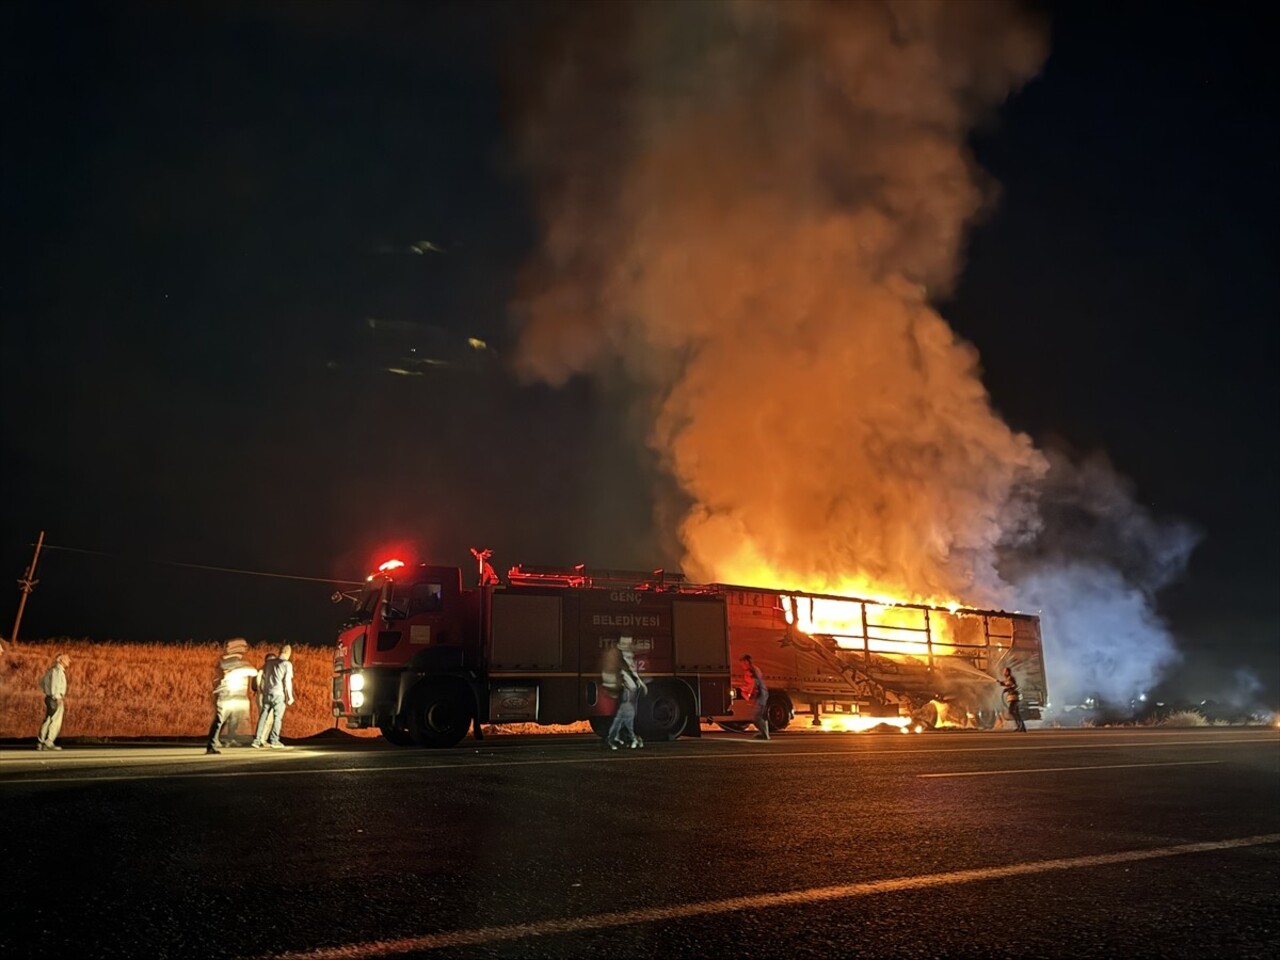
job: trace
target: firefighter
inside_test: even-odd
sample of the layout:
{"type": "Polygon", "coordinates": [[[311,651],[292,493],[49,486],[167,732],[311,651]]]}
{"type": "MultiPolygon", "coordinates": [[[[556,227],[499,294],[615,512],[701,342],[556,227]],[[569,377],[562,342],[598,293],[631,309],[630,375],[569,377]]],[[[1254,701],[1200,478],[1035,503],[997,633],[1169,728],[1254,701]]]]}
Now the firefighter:
{"type": "Polygon", "coordinates": [[[217,754],[221,752],[219,748],[219,735],[226,724],[226,740],[232,742],[241,719],[247,719],[249,712],[249,681],[258,671],[243,658],[249,644],[243,639],[237,638],[226,642],[223,653],[216,665],[213,685],[214,717],[210,728],[206,750],[206,754],[217,754]]]}
{"type": "Polygon", "coordinates": [[[740,659],[744,663],[746,672],[750,675],[752,688],[748,693],[748,699],[755,701],[755,711],[753,721],[759,732],[755,735],[756,739],[770,740],[767,705],[768,701],[768,690],[762,673],[754,664],[750,654],[743,654],[740,659]]]}
{"type": "Polygon", "coordinates": [[[1003,669],[1003,677],[1000,684],[1004,689],[1004,696],[1010,716],[1016,722],[1016,732],[1026,732],[1027,729],[1020,713],[1020,691],[1009,667],[1003,669]]]}

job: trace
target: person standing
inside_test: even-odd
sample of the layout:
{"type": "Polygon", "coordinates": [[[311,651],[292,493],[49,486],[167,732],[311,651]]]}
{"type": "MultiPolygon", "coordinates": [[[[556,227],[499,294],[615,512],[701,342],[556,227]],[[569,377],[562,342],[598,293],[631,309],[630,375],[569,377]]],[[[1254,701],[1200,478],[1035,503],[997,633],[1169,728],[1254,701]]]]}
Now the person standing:
{"type": "Polygon", "coordinates": [[[268,655],[260,675],[260,690],[262,699],[256,731],[251,746],[259,749],[265,745],[278,749],[285,747],[280,740],[281,723],[286,707],[294,704],[293,677],[293,666],[291,662],[291,646],[286,644],[277,655],[268,655]],[[271,725],[269,736],[264,740],[269,716],[271,725]]]}
{"type": "Polygon", "coordinates": [[[244,639],[232,639],[225,644],[224,651],[215,668],[213,693],[214,717],[210,728],[206,750],[206,754],[217,754],[221,752],[219,748],[219,735],[225,723],[229,728],[227,738],[233,738],[240,718],[248,715],[249,709],[248,691],[250,677],[256,675],[256,670],[243,658],[248,646],[244,639]]]}
{"type": "Polygon", "coordinates": [[[1027,729],[1020,713],[1020,692],[1016,681],[1013,676],[1010,668],[1006,667],[1003,671],[1003,677],[1000,682],[1004,690],[1004,697],[1010,715],[1016,725],[1015,732],[1026,732],[1027,729]]]}
{"type": "Polygon", "coordinates": [[[768,689],[761,671],[754,664],[750,654],[743,654],[741,659],[750,678],[751,689],[747,698],[755,702],[755,711],[753,717],[753,721],[759,732],[755,735],[756,739],[770,740],[767,705],[768,701],[768,689]]]}
{"type": "Polygon", "coordinates": [[[67,682],[66,668],[70,665],[70,657],[65,653],[58,653],[51,666],[41,678],[40,685],[44,698],[46,714],[39,731],[37,746],[37,750],[62,750],[55,742],[62,726],[67,682]]]}
{"type": "Polygon", "coordinates": [[[620,656],[618,664],[618,680],[620,688],[620,697],[616,713],[606,739],[610,748],[614,750],[627,745],[631,748],[643,748],[643,741],[636,733],[634,727],[637,699],[647,691],[647,686],[639,675],[634,658],[633,641],[630,636],[619,637],[617,646],[620,656]],[[629,742],[625,742],[620,738],[624,732],[629,738],[629,742]]]}

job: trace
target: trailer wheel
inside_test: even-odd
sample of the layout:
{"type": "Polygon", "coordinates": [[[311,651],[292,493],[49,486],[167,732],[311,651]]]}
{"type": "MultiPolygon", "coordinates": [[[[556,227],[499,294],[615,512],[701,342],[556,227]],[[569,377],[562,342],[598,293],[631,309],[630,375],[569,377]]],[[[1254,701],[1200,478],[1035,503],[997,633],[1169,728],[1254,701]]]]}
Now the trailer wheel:
{"type": "Polygon", "coordinates": [[[685,731],[693,711],[689,694],[674,683],[653,683],[648,694],[640,697],[637,707],[636,727],[643,739],[658,741],[674,741],[685,731]]]}
{"type": "Polygon", "coordinates": [[[435,748],[452,747],[462,740],[470,727],[472,719],[472,710],[460,691],[444,686],[428,686],[414,695],[408,726],[414,743],[422,747],[435,748]]]}
{"type": "Polygon", "coordinates": [[[786,728],[793,717],[793,708],[789,697],[785,694],[771,692],[766,707],[768,723],[771,731],[780,731],[786,728]]]}
{"type": "Polygon", "coordinates": [[[394,722],[389,722],[378,725],[383,737],[389,742],[397,746],[411,746],[414,742],[412,734],[408,728],[394,722]]]}

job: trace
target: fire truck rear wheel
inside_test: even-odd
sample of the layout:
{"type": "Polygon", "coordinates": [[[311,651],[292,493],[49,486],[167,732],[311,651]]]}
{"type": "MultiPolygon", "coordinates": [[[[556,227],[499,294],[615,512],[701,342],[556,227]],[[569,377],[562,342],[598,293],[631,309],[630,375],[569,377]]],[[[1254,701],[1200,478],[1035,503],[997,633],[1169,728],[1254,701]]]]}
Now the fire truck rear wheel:
{"type": "Polygon", "coordinates": [[[692,702],[689,693],[677,683],[666,683],[656,682],[651,684],[648,693],[639,699],[636,722],[637,730],[642,738],[655,741],[676,740],[685,730],[693,714],[692,702]]]}
{"type": "Polygon", "coordinates": [[[408,726],[415,744],[423,747],[436,748],[452,747],[463,739],[471,725],[472,712],[464,696],[460,691],[443,686],[428,686],[415,693],[408,726]]]}

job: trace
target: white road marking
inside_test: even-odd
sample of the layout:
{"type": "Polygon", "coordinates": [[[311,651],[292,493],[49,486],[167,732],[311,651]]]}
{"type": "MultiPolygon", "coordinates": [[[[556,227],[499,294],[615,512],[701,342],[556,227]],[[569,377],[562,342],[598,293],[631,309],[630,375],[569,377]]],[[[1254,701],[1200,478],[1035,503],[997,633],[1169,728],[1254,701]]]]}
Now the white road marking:
{"type": "Polygon", "coordinates": [[[585,916],[444,932],[394,940],[359,943],[274,955],[277,960],[351,960],[494,943],[535,937],[573,934],[638,924],[826,902],[910,890],[917,890],[1057,871],[1108,866],[1192,854],[1258,846],[1280,843],[1280,834],[1267,834],[1226,840],[1184,844],[1142,850],[1018,863],[999,867],[988,867],[740,897],[585,916]]]}
{"type": "MultiPolygon", "coordinates": [[[[25,784],[110,782],[163,779],[173,780],[210,778],[401,772],[428,773],[439,770],[620,763],[704,761],[724,759],[725,753],[693,753],[671,754],[646,749],[622,754],[603,753],[587,757],[485,760],[418,764],[411,762],[375,766],[309,767],[303,769],[213,770],[188,773],[149,773],[0,779],[0,787],[25,784]]],[[[904,750],[844,750],[812,751],[777,749],[768,749],[749,762],[758,763],[774,759],[807,758],[839,759],[846,762],[866,757],[891,756],[899,758],[924,755],[1004,752],[1013,753],[1084,749],[1113,749],[1130,747],[1215,746],[1230,744],[1280,743],[1280,738],[1249,737],[1225,739],[1213,738],[1171,741],[1063,744],[1030,743],[1024,746],[978,747],[908,748],[904,750]]],[[[201,753],[181,762],[215,766],[236,761],[208,757],[201,753]]],[[[332,755],[317,751],[301,750],[289,755],[293,759],[332,755]]],[[[258,763],[268,759],[263,757],[243,757],[239,762],[258,763]]],[[[43,765],[38,768],[42,772],[51,768],[43,765]]],[[[285,759],[276,755],[267,755],[274,759],[285,759]]]]}
{"type": "Polygon", "coordinates": [[[942,778],[983,776],[1087,770],[1118,769],[1146,767],[1159,767],[1193,765],[1218,764],[1225,762],[1218,760],[1200,760],[1196,761],[1179,761],[1144,763],[1089,765],[976,771],[929,773],[916,774],[918,778],[942,778]]]}

